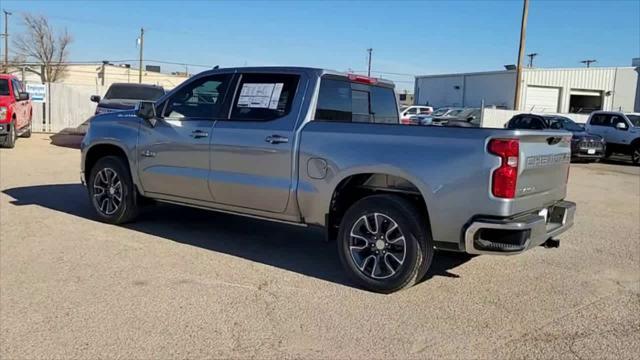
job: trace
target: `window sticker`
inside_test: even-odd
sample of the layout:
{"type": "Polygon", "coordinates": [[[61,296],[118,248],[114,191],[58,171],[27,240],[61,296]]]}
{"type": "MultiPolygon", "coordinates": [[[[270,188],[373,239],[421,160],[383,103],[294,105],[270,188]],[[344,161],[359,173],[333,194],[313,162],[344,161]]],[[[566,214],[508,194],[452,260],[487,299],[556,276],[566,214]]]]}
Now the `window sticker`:
{"type": "Polygon", "coordinates": [[[244,83],[237,103],[237,107],[274,109],[277,109],[279,100],[283,87],[284,83],[244,83]]]}

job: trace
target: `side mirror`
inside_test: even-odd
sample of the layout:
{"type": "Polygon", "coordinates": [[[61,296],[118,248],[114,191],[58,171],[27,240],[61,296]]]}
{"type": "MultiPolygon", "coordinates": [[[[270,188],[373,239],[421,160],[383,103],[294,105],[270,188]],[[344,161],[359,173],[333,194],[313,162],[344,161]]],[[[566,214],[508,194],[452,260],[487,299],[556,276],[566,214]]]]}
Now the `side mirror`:
{"type": "Polygon", "coordinates": [[[17,100],[20,101],[29,100],[30,98],[30,94],[26,92],[20,92],[17,100]]]}
{"type": "Polygon", "coordinates": [[[141,101],[136,105],[135,110],[135,115],[147,121],[152,127],[156,125],[157,121],[157,117],[155,109],[155,103],[150,101],[141,101]]]}
{"type": "Polygon", "coordinates": [[[618,122],[616,125],[616,129],[621,130],[626,130],[628,125],[623,122],[618,122]]]}
{"type": "Polygon", "coordinates": [[[99,103],[101,99],[102,98],[98,95],[92,95],[90,98],[91,101],[97,103],[99,103]]]}

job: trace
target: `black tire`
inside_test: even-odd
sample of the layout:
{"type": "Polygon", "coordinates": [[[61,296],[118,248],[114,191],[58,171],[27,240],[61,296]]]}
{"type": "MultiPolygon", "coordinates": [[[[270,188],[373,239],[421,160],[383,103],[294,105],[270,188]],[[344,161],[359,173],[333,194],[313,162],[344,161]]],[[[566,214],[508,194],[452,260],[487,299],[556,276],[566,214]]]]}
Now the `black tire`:
{"type": "Polygon", "coordinates": [[[2,147],[7,148],[13,148],[15,147],[16,135],[15,125],[15,121],[14,121],[9,124],[9,131],[7,135],[6,135],[3,144],[2,142],[2,147]]]}
{"type": "Polygon", "coordinates": [[[136,200],[137,192],[131,178],[130,172],[127,164],[122,158],[114,156],[107,156],[98,160],[91,170],[87,185],[90,201],[100,221],[112,224],[121,224],[129,222],[135,219],[139,212],[139,208],[136,200]],[[113,178],[119,180],[119,187],[113,178]],[[117,195],[120,195],[120,202],[117,201],[117,195]],[[112,173],[115,173],[116,177],[114,178],[112,173]]]}
{"type": "Polygon", "coordinates": [[[640,165],[640,142],[636,142],[636,144],[633,144],[631,150],[631,155],[632,163],[635,165],[640,165]]]}
{"type": "Polygon", "coordinates": [[[350,277],[363,288],[380,293],[390,293],[412,286],[424,277],[430,266],[434,255],[433,242],[427,230],[426,217],[420,216],[421,212],[409,201],[397,195],[372,195],[359,200],[348,209],[341,222],[337,243],[340,261],[350,277]],[[368,221],[376,226],[375,232],[367,232],[372,227],[364,223],[368,221]],[[352,237],[353,232],[359,232],[367,237],[367,240],[360,236],[352,237]],[[399,253],[403,254],[402,261],[396,261],[399,257],[399,253]],[[394,222],[398,230],[387,230],[393,227],[394,222]],[[376,268],[377,264],[384,264],[384,268],[376,268]],[[397,241],[400,237],[404,239],[402,244],[397,241]],[[400,245],[404,245],[404,251],[399,250],[400,245]],[[390,241],[392,237],[396,238],[394,242],[390,241]],[[352,253],[351,247],[357,249],[352,253]],[[393,264],[397,265],[393,272],[393,264]]]}
{"type": "Polygon", "coordinates": [[[32,121],[30,120],[28,125],[28,129],[20,136],[23,138],[30,138],[32,134],[32,121]]]}

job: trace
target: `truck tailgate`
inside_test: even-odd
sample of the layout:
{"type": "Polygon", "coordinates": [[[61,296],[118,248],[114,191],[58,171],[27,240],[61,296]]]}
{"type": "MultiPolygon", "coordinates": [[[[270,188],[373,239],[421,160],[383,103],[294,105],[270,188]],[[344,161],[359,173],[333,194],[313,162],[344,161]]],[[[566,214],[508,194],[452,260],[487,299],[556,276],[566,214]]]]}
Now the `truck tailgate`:
{"type": "Polygon", "coordinates": [[[550,203],[562,199],[566,194],[566,187],[571,157],[571,150],[570,146],[571,134],[566,132],[558,131],[531,131],[519,133],[520,145],[520,161],[516,189],[516,198],[535,197],[539,202],[550,203]]]}

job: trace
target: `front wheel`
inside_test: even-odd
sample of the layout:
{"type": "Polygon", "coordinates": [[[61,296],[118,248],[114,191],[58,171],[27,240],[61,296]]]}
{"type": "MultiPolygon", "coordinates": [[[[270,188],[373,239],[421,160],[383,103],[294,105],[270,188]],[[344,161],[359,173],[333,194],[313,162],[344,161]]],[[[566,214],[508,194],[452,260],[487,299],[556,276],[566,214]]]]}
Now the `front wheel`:
{"type": "Polygon", "coordinates": [[[87,184],[90,201],[100,220],[107,223],[116,224],[122,224],[133,220],[138,215],[138,206],[135,198],[137,194],[128,169],[127,165],[121,158],[113,156],[107,156],[98,160],[91,170],[87,184]]]}
{"type": "Polygon", "coordinates": [[[9,124],[9,131],[5,137],[3,144],[2,142],[2,147],[7,148],[13,148],[15,147],[16,135],[15,125],[15,121],[9,124]]]}
{"type": "Polygon", "coordinates": [[[26,138],[30,138],[32,134],[32,120],[30,119],[29,121],[27,130],[21,135],[21,137],[26,138]]]}
{"type": "Polygon", "coordinates": [[[640,143],[636,143],[638,144],[633,145],[631,150],[632,162],[635,165],[640,165],[640,143]]]}
{"type": "Polygon", "coordinates": [[[338,239],[338,251],[342,265],[353,280],[359,285],[369,290],[382,293],[389,293],[412,286],[424,276],[430,265],[434,254],[433,244],[426,228],[426,218],[419,217],[420,212],[410,201],[395,195],[372,195],[359,200],[348,209],[341,222],[338,239]]]}

